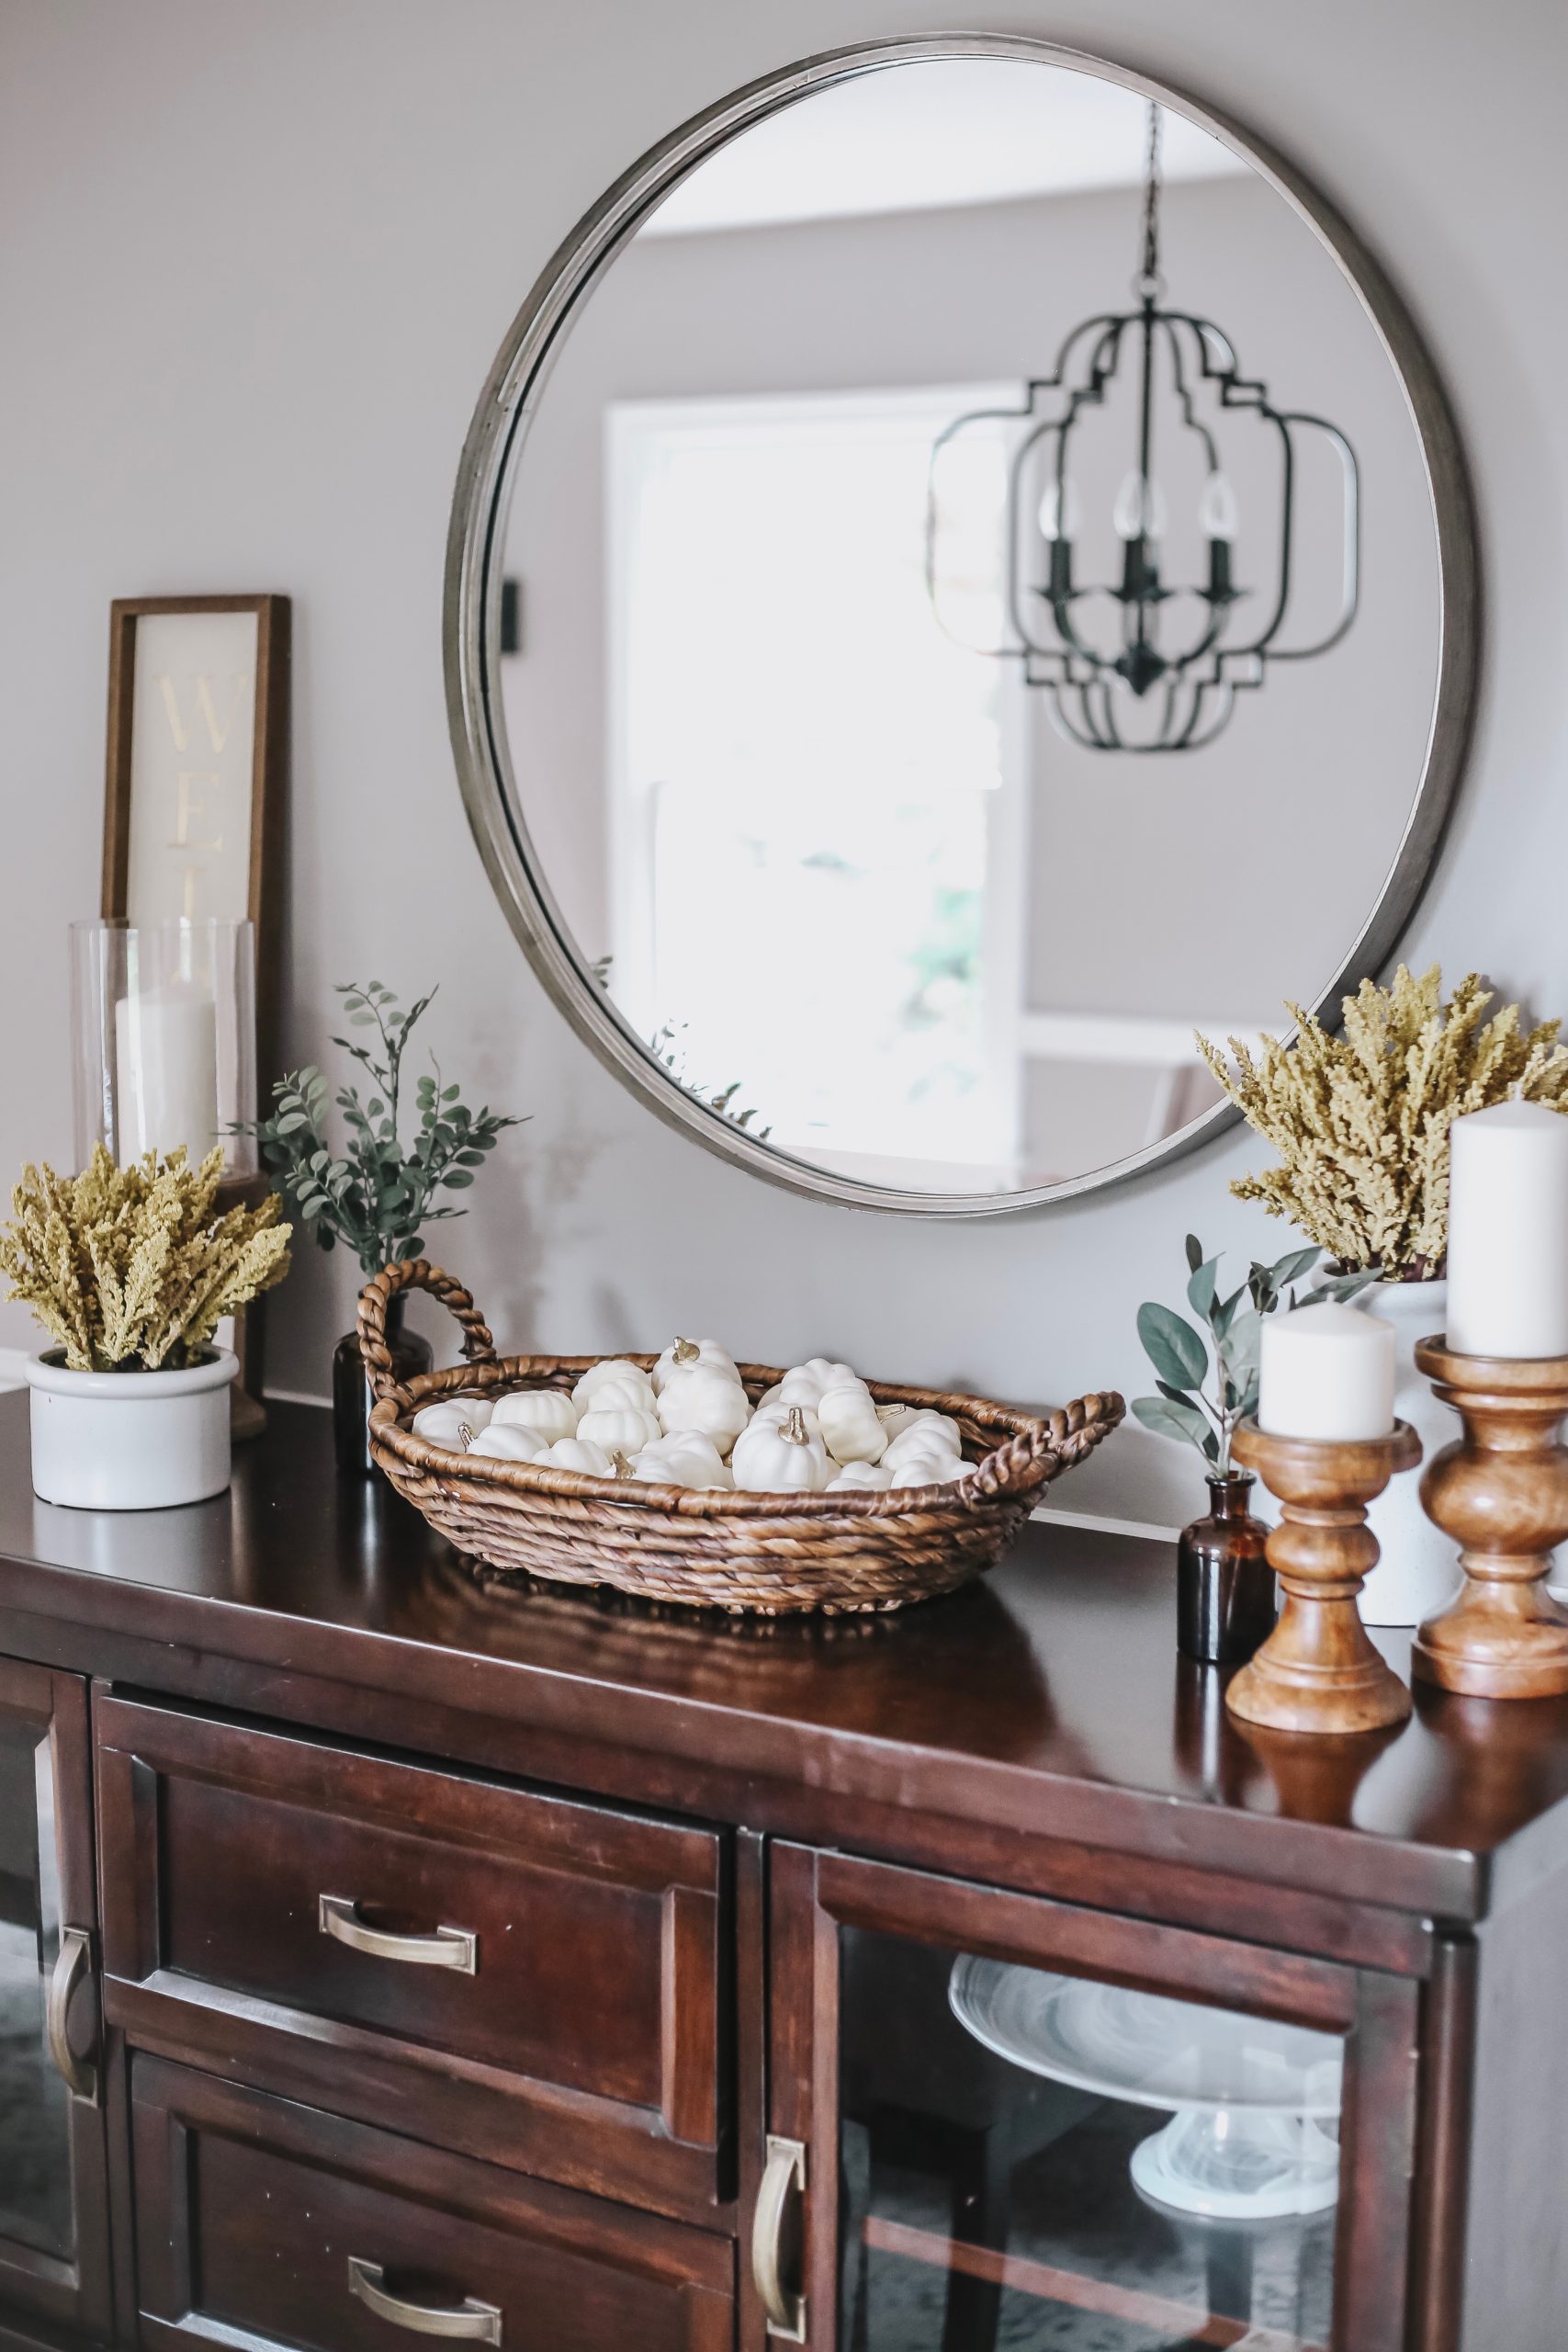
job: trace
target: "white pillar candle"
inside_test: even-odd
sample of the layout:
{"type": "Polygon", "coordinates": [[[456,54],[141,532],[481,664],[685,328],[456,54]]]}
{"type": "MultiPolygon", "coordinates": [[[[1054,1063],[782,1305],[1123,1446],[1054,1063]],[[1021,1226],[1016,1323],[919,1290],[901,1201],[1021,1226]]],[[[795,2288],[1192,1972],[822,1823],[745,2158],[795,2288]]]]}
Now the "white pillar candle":
{"type": "Polygon", "coordinates": [[[214,1000],[189,987],[173,983],[134,993],[117,1001],[115,1012],[117,1066],[117,1137],[120,1163],[125,1166],[151,1150],[166,1155],[183,1143],[193,1164],[201,1161],[217,1142],[217,1029],[214,1000]]]}
{"type": "Polygon", "coordinates": [[[1350,1306],[1325,1302],[1265,1318],[1262,1328],[1258,1419],[1264,1430],[1280,1436],[1340,1442],[1386,1437],[1393,1428],[1394,1334],[1393,1327],[1350,1306]]]}
{"type": "Polygon", "coordinates": [[[1447,1338],[1450,1349],[1469,1355],[1532,1359],[1568,1356],[1568,1116],[1538,1103],[1512,1101],[1459,1117],[1450,1127],[1447,1338]]]}

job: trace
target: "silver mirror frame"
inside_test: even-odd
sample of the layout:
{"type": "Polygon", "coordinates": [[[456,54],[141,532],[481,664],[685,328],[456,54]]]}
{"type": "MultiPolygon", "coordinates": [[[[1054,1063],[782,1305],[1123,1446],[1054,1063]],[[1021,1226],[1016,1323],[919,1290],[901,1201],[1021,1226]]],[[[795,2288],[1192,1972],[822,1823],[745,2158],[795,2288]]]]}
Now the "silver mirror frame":
{"type": "Polygon", "coordinates": [[[1005,60],[1043,63],[1110,80],[1183,112],[1248,163],[1314,232],[1363,305],[1399,379],[1423,450],[1437,541],[1439,629],[1437,683],[1421,779],[1398,851],[1358,939],[1310,1001],[1320,1011],[1387,959],[1410,919],[1431,872],[1468,749],[1479,670],[1481,606],[1475,518],[1467,467],[1450,405],[1413,318],[1379,264],[1327,199],[1276,151],[1181,89],[1111,60],[1020,35],[956,32],[858,44],[819,54],[758,80],[700,113],[647,153],[592,208],[547,265],[506,334],[475,413],[460,463],[447,540],[443,650],[451,739],[469,822],[494,891],[527,958],[576,1032],[653,1113],[718,1155],[794,1192],[873,1211],[971,1218],[1028,1209],[1116,1184],[1199,1148],[1237,1117],[1228,1102],[1216,1105],[1177,1135],[1113,1164],[1052,1185],[994,1195],[921,1193],[844,1179],[760,1142],[691,1095],[660,1068],[596,981],[562,920],[520,817],[504,725],[490,693],[500,658],[501,582],[506,522],[522,452],[556,353],[581,307],[649,214],[681,180],[740,131],[823,89],[869,73],[919,61],[1005,60]]]}

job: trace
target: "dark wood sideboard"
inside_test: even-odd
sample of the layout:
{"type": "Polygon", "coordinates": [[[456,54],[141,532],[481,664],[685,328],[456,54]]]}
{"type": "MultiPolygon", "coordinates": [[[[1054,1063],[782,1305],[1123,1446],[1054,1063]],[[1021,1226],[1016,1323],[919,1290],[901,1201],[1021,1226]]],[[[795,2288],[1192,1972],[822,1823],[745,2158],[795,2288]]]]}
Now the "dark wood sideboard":
{"type": "Polygon", "coordinates": [[[846,2352],[1242,2346],[1244,2352],[1563,2352],[1568,2332],[1568,1702],[1486,1706],[1423,1689],[1399,1734],[1342,1744],[1246,1735],[1224,1716],[1220,1679],[1178,1659],[1167,1547],[1040,1524],[982,1585],[892,1619],[736,1625],[554,1592],[487,1589],[385,1488],[334,1478],[326,1416],[278,1406],[225,1498],[176,1513],[76,1515],[33,1498],[23,1397],[0,1398],[0,2346],[390,2352],[431,2333],[543,2352],[761,2352],[771,2338],[846,2352]],[[1162,2119],[1010,2066],[955,2023],[948,1988],[963,1954],[1253,2013],[1342,2041],[1338,2207],[1314,2218],[1224,2223],[1170,2214],[1130,2188],[1129,2153],[1162,2119]]]}

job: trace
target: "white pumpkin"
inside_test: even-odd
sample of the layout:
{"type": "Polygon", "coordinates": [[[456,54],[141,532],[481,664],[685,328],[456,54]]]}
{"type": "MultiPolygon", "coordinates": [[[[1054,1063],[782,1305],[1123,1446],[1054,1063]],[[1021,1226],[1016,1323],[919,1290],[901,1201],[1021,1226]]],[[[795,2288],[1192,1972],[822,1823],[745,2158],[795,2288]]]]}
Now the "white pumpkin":
{"type": "Polygon", "coordinates": [[[590,1393],[580,1411],[580,1416],[588,1412],[610,1409],[635,1409],[652,1415],[656,1414],[656,1399],[651,1385],[645,1375],[620,1374],[600,1382],[590,1393]]]}
{"type": "Polygon", "coordinates": [[[758,1403],[758,1410],[780,1401],[783,1381],[774,1384],[763,1393],[758,1403]]]}
{"type": "Polygon", "coordinates": [[[760,1404],[754,1410],[749,1427],[760,1422],[779,1426],[795,1411],[800,1412],[807,1430],[812,1437],[821,1439],[822,1433],[817,1410],[808,1407],[793,1406],[775,1396],[772,1401],[760,1404]]]}
{"type": "Polygon", "coordinates": [[[953,1482],[964,1476],[969,1465],[955,1453],[940,1446],[911,1448],[896,1464],[886,1457],[883,1464],[889,1472],[888,1484],[891,1488],[916,1487],[953,1482]]]}
{"type": "Polygon", "coordinates": [[[494,1408],[491,1426],[522,1426],[536,1432],[544,1445],[575,1434],[579,1419],[578,1408],[563,1391],[547,1388],[534,1388],[508,1394],[500,1398],[494,1408]]]}
{"type": "Polygon", "coordinates": [[[823,1358],[814,1358],[787,1371],[779,1385],[779,1396],[787,1404],[807,1406],[816,1409],[826,1388],[855,1380],[857,1376],[851,1366],[823,1358]]]}
{"type": "Polygon", "coordinates": [[[643,1447],[660,1435],[660,1425],[655,1414],[637,1406],[602,1401],[615,1395],[619,1384],[605,1384],[591,1396],[578,1424],[576,1435],[582,1442],[596,1444],[611,1454],[637,1455],[643,1447]]]}
{"type": "Polygon", "coordinates": [[[522,1425],[498,1425],[492,1421],[491,1425],[478,1436],[469,1449],[470,1455],[516,1463],[533,1463],[543,1457],[547,1442],[536,1432],[522,1425]]]}
{"type": "Polygon", "coordinates": [[[911,1452],[944,1449],[955,1456],[963,1452],[957,1423],[950,1418],[928,1409],[919,1409],[891,1441],[883,1458],[895,1466],[911,1452]]]}
{"type": "Polygon", "coordinates": [[[737,1488],[762,1492],[820,1492],[827,1487],[833,1468],[820,1438],[808,1432],[802,1409],[793,1408],[783,1421],[753,1422],[737,1444],[732,1463],[737,1488]]]}
{"type": "Polygon", "coordinates": [[[671,1345],[664,1350],[652,1369],[651,1381],[655,1393],[660,1393],[672,1373],[702,1363],[721,1368],[733,1378],[738,1376],[735,1362],[728,1351],[713,1340],[692,1340],[678,1336],[671,1345]]]}
{"type": "Polygon", "coordinates": [[[858,1379],[836,1384],[824,1390],[817,1410],[822,1436],[830,1454],[838,1464],[880,1461],[890,1442],[866,1383],[858,1379]]]}
{"type": "Polygon", "coordinates": [[[558,1441],[538,1456],[538,1466],[570,1471],[607,1478],[616,1475],[615,1465],[606,1451],[596,1442],[583,1441],[578,1438],[567,1438],[558,1441]]]}
{"type": "Polygon", "coordinates": [[[423,1408],[413,1417],[412,1431],[426,1442],[455,1452],[462,1452],[471,1441],[484,1431],[491,1419],[492,1408],[489,1401],[477,1398],[443,1399],[423,1408]]]}
{"type": "Polygon", "coordinates": [[[884,1464],[865,1461],[851,1461],[840,1467],[825,1491],[861,1489],[886,1489],[891,1485],[891,1475],[884,1464]]]}
{"type": "Polygon", "coordinates": [[[687,1430],[652,1440],[637,1455],[632,1466],[632,1476],[640,1481],[667,1484],[693,1489],[733,1488],[735,1478],[711,1439],[698,1431],[687,1430]]]}
{"type": "Polygon", "coordinates": [[[665,1434],[694,1430],[711,1438],[721,1453],[727,1452],[750,1419],[750,1405],[738,1379],[718,1366],[697,1364],[683,1367],[670,1375],[658,1400],[658,1416],[665,1434]]]}
{"type": "Polygon", "coordinates": [[[586,1400],[604,1380],[624,1378],[636,1382],[645,1382],[648,1376],[642,1368],[625,1359],[603,1359],[592,1364],[580,1376],[571,1392],[573,1402],[582,1410],[586,1400]]]}

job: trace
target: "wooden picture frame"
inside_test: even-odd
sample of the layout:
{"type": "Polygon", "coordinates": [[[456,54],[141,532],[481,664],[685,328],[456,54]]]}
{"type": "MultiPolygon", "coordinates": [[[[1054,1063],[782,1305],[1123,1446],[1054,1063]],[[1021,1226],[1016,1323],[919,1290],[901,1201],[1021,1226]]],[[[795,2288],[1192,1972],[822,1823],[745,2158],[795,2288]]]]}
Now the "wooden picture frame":
{"type": "Polygon", "coordinates": [[[287,595],[219,594],[116,599],[111,610],[101,913],[105,918],[182,912],[249,919],[256,928],[257,1076],[264,1089],[274,1076],[290,698],[291,606],[287,595]],[[226,762],[239,718],[238,675],[214,682],[204,671],[182,676],[173,664],[159,676],[172,753],[219,763],[198,771],[170,765],[149,776],[138,729],[138,654],[142,623],[216,616],[254,616],[254,662],[243,707],[248,722],[248,762],[226,762]],[[201,877],[198,890],[181,904],[133,905],[133,887],[148,825],[163,817],[162,841],[171,854],[198,851],[178,871],[201,877]],[[244,854],[219,872],[210,863],[212,836],[190,837],[193,825],[223,824],[220,800],[243,780],[244,854]],[[161,786],[164,804],[142,809],[141,801],[161,786]]]}
{"type": "MultiPolygon", "coordinates": [[[[264,1102],[276,1071],[291,680],[291,604],[285,594],[181,595],[114,599],[111,607],[100,915],[146,921],[179,914],[251,920],[255,938],[257,1096],[264,1102]]],[[[235,1434],[251,1434],[261,1426],[262,1317],[258,1306],[235,1322],[234,1340],[242,1369],[234,1395],[235,1434]]],[[[268,1180],[262,1176],[224,1186],[228,1205],[264,1198],[268,1180]]]]}

